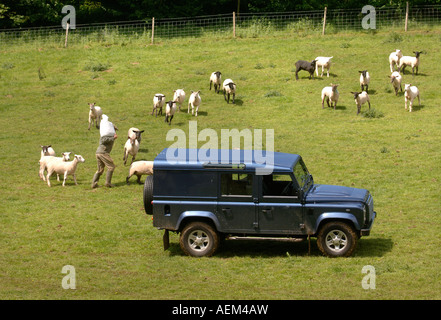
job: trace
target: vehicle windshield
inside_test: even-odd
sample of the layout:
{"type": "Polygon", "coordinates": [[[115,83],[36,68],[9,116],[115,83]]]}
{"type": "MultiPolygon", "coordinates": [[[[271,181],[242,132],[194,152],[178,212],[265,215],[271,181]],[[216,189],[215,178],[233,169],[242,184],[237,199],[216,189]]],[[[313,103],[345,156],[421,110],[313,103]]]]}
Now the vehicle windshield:
{"type": "Polygon", "coordinates": [[[301,160],[299,161],[298,161],[293,170],[293,173],[300,187],[300,189],[306,190],[308,186],[308,185],[312,180],[312,178],[307,169],[303,161],[301,160]]]}

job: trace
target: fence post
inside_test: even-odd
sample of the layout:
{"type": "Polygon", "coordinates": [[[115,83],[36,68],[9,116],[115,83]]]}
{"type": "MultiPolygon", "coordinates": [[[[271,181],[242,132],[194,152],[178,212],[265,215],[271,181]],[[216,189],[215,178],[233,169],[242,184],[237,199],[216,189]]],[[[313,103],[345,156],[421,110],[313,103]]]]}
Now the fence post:
{"type": "Polygon", "coordinates": [[[68,38],[69,23],[66,23],[66,27],[65,42],[65,48],[67,48],[68,38]]]}
{"type": "Polygon", "coordinates": [[[409,8],[409,4],[410,3],[406,2],[406,7],[405,22],[405,32],[407,32],[408,28],[408,18],[409,8]]]}
{"type": "Polygon", "coordinates": [[[233,13],[233,38],[237,37],[236,36],[236,15],[234,11],[233,13]]]}
{"type": "Polygon", "coordinates": [[[323,26],[322,35],[326,34],[325,33],[326,19],[327,11],[327,7],[325,7],[324,11],[323,26]]]}
{"type": "Polygon", "coordinates": [[[154,29],[155,19],[153,16],[152,21],[152,32],[151,43],[153,46],[154,40],[154,29]]]}

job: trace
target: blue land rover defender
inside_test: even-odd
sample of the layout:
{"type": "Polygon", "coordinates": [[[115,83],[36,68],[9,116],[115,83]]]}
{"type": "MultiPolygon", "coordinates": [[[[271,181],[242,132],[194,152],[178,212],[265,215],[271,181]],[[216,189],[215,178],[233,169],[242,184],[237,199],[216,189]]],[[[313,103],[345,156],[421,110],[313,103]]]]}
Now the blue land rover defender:
{"type": "Polygon", "coordinates": [[[154,160],[154,174],[146,178],[144,185],[144,205],[146,213],[153,215],[153,226],[164,231],[164,249],[169,247],[168,231],[172,231],[180,234],[180,246],[186,254],[199,257],[213,255],[219,247],[220,239],[228,236],[261,237],[281,237],[304,238],[316,237],[319,250],[325,255],[332,257],[349,256],[354,252],[359,237],[369,235],[376,215],[373,205],[373,199],[368,190],[338,186],[315,184],[313,179],[300,155],[284,153],[246,150],[178,149],[165,148],[154,160]]]}

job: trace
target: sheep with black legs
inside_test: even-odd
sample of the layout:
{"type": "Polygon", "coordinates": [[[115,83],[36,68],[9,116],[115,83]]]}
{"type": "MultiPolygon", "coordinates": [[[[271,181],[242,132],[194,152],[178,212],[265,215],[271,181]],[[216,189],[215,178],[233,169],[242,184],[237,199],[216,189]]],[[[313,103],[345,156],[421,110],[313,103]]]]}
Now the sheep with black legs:
{"type": "Polygon", "coordinates": [[[309,79],[311,79],[311,75],[313,80],[314,78],[314,73],[316,66],[316,60],[313,60],[310,62],[304,60],[300,60],[295,63],[296,69],[296,80],[298,80],[299,79],[298,74],[299,71],[304,70],[310,73],[309,79]]]}
{"type": "Polygon", "coordinates": [[[390,79],[395,91],[395,94],[398,95],[398,94],[399,89],[402,93],[402,90],[403,92],[401,84],[402,80],[402,77],[399,72],[396,71],[391,74],[390,79]]]}
{"type": "Polygon", "coordinates": [[[331,84],[331,86],[328,86],[323,88],[321,93],[322,105],[322,110],[324,107],[324,101],[326,100],[328,107],[332,107],[333,103],[334,105],[334,109],[335,111],[336,107],[339,97],[339,93],[337,89],[338,85],[339,84],[331,84]]]}
{"type": "Polygon", "coordinates": [[[134,175],[138,176],[137,177],[137,181],[139,184],[143,184],[140,180],[142,175],[153,175],[153,161],[136,161],[131,164],[129,171],[129,175],[126,178],[126,183],[129,184],[129,179],[134,175]]]}
{"type": "Polygon", "coordinates": [[[400,59],[399,70],[404,76],[404,71],[407,66],[411,67],[412,69],[412,75],[414,75],[414,70],[416,71],[415,74],[418,74],[418,67],[420,63],[420,54],[424,52],[421,51],[414,51],[415,57],[409,56],[404,56],[400,59]]]}
{"type": "Polygon", "coordinates": [[[356,104],[357,106],[357,116],[361,111],[361,106],[367,102],[369,106],[369,111],[371,107],[370,100],[368,93],[365,91],[361,91],[363,92],[351,92],[354,96],[353,95],[356,104]]]}
{"type": "Polygon", "coordinates": [[[364,71],[359,71],[360,75],[360,81],[361,91],[365,91],[368,92],[368,88],[370,81],[370,75],[368,71],[366,70],[362,70],[364,71]]]}
{"type": "Polygon", "coordinates": [[[232,101],[233,105],[235,103],[236,85],[231,79],[226,79],[223,83],[223,91],[225,102],[226,100],[228,104],[230,100],[230,94],[232,97],[232,101]]]}
{"type": "Polygon", "coordinates": [[[165,120],[166,124],[168,122],[170,126],[173,118],[177,108],[176,103],[175,101],[169,101],[166,103],[165,110],[165,120]]]}
{"type": "Polygon", "coordinates": [[[161,94],[162,93],[157,93],[153,98],[153,109],[151,115],[156,111],[156,118],[158,114],[158,108],[159,110],[159,114],[162,115],[162,108],[165,102],[165,95],[161,94]]]}
{"type": "Polygon", "coordinates": [[[214,84],[214,89],[216,93],[219,93],[221,86],[221,77],[222,79],[221,72],[219,71],[215,71],[217,72],[213,72],[210,77],[210,91],[212,87],[212,84],[214,84]]]}
{"type": "Polygon", "coordinates": [[[188,114],[190,111],[190,105],[192,110],[192,115],[194,114],[197,118],[198,113],[198,109],[201,103],[200,91],[195,91],[197,92],[191,91],[191,93],[188,104],[188,114]]]}
{"type": "Polygon", "coordinates": [[[404,88],[405,95],[404,93],[405,101],[405,110],[407,110],[407,105],[409,100],[410,101],[409,108],[409,112],[412,112],[413,101],[417,96],[418,98],[418,102],[420,107],[420,94],[419,89],[415,86],[410,85],[412,84],[405,84],[405,90],[404,88]]]}

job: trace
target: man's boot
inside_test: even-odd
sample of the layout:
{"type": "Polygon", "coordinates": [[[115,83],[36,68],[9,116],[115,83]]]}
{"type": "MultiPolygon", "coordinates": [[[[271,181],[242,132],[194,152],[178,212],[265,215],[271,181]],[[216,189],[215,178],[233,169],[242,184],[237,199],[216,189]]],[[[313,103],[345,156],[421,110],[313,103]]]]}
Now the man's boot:
{"type": "Polygon", "coordinates": [[[106,177],[106,181],[105,186],[110,188],[113,187],[115,186],[111,184],[112,177],[113,173],[113,171],[107,171],[106,177]]]}
{"type": "Polygon", "coordinates": [[[98,186],[98,182],[101,175],[100,173],[95,173],[93,177],[92,186],[92,188],[97,188],[98,186]]]}

